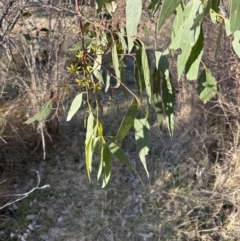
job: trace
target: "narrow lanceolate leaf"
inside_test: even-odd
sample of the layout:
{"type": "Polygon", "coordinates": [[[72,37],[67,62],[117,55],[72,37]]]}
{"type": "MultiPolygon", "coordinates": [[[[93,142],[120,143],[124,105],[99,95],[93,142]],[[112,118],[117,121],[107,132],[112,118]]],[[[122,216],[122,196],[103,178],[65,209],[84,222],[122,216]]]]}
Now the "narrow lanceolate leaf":
{"type": "Polygon", "coordinates": [[[165,22],[165,21],[174,11],[181,2],[183,0],[164,0],[161,8],[161,13],[160,13],[157,25],[157,30],[159,31],[161,27],[162,27],[165,22]]]}
{"type": "Polygon", "coordinates": [[[109,149],[107,145],[104,145],[103,148],[102,157],[104,173],[102,187],[103,189],[106,186],[110,179],[111,171],[111,157],[110,153],[111,154],[109,149]]]}
{"type": "Polygon", "coordinates": [[[235,32],[235,31],[240,29],[240,1],[238,0],[231,0],[230,15],[230,28],[231,32],[235,32]]]}
{"type": "Polygon", "coordinates": [[[189,1],[184,11],[185,20],[183,24],[180,32],[178,32],[179,36],[181,36],[180,41],[180,47],[182,51],[182,52],[178,57],[177,64],[178,74],[178,78],[179,80],[185,68],[186,64],[191,52],[192,48],[195,44],[199,36],[200,32],[200,26],[198,26],[194,29],[192,29],[194,19],[199,12],[202,12],[202,2],[199,0],[195,0],[193,1],[189,1]]]}
{"type": "Polygon", "coordinates": [[[141,52],[141,47],[137,52],[136,54],[134,68],[135,79],[138,90],[138,93],[139,95],[142,94],[143,90],[145,90],[145,83],[144,78],[142,65],[141,52]]]}
{"type": "Polygon", "coordinates": [[[97,121],[94,117],[92,113],[90,113],[88,117],[87,124],[87,128],[85,144],[85,153],[86,167],[89,180],[90,180],[90,176],[92,169],[92,159],[93,155],[96,142],[95,140],[97,137],[97,131],[98,127],[97,125],[97,121]]]}
{"type": "Polygon", "coordinates": [[[162,95],[163,103],[165,111],[168,129],[171,137],[172,135],[173,137],[174,123],[174,107],[175,97],[174,90],[171,79],[171,75],[167,69],[165,72],[164,79],[162,85],[162,95]]]}
{"type": "Polygon", "coordinates": [[[103,167],[103,157],[102,159],[103,154],[101,153],[103,153],[103,149],[104,141],[103,137],[99,137],[98,142],[98,150],[99,162],[99,166],[98,170],[97,179],[99,180],[102,173],[103,167]]]}
{"type": "Polygon", "coordinates": [[[152,97],[151,85],[150,80],[150,68],[147,55],[146,51],[144,47],[145,46],[142,46],[141,51],[141,60],[142,64],[143,76],[145,84],[146,92],[149,98],[150,101],[152,97]]]}
{"type": "Polygon", "coordinates": [[[146,156],[148,154],[150,143],[150,129],[149,124],[146,117],[145,118],[143,112],[139,112],[134,122],[135,138],[139,155],[141,161],[147,174],[147,175],[149,179],[149,174],[147,169],[146,156]]]}
{"type": "Polygon", "coordinates": [[[120,80],[121,76],[120,69],[119,61],[117,51],[116,43],[114,43],[112,50],[112,56],[113,66],[115,73],[115,75],[118,79],[118,83],[116,87],[120,86],[120,80]]]}
{"type": "Polygon", "coordinates": [[[81,106],[82,102],[82,97],[83,93],[79,93],[81,94],[76,95],[73,101],[72,102],[69,112],[68,111],[67,121],[70,121],[75,114],[81,106]]]}
{"type": "Polygon", "coordinates": [[[152,0],[151,4],[148,6],[148,9],[151,10],[151,14],[153,15],[159,10],[161,3],[161,1],[157,0],[152,0]]]}
{"type": "MultiPolygon", "coordinates": [[[[203,7],[203,11],[195,17],[194,22],[194,23],[191,29],[193,29],[197,27],[199,25],[200,25],[203,20],[204,16],[208,15],[212,5],[215,0],[211,1],[207,1],[209,0],[205,1],[202,1],[203,7]]],[[[216,0],[218,1],[220,0],[216,0]]]]}
{"type": "Polygon", "coordinates": [[[186,64],[186,68],[187,78],[190,80],[196,80],[198,76],[199,66],[202,58],[204,42],[204,37],[202,27],[200,33],[200,34],[196,43],[192,49],[188,60],[186,64]]]}
{"type": "Polygon", "coordinates": [[[132,52],[131,51],[134,45],[134,41],[135,37],[137,34],[137,28],[140,21],[141,16],[142,12],[142,0],[127,0],[126,5],[126,27],[128,38],[127,36],[128,42],[128,52],[132,52]]]}
{"type": "Polygon", "coordinates": [[[201,100],[205,103],[207,102],[216,95],[217,91],[217,83],[215,79],[212,75],[210,71],[208,69],[204,69],[200,76],[198,80],[198,93],[201,100]]]}
{"type": "Polygon", "coordinates": [[[36,114],[31,118],[24,122],[26,124],[30,124],[37,120],[37,121],[41,121],[45,119],[50,115],[52,108],[52,100],[49,101],[43,105],[43,106],[39,113],[36,114]]]}
{"type": "Polygon", "coordinates": [[[238,30],[239,31],[235,31],[234,34],[234,40],[232,41],[232,45],[234,50],[240,59],[240,31],[238,30]]]}
{"type": "Polygon", "coordinates": [[[182,24],[184,20],[183,10],[181,5],[179,5],[176,9],[176,16],[175,16],[172,28],[171,37],[172,42],[171,45],[172,46],[171,49],[178,49],[179,47],[180,39],[178,35],[178,31],[179,31],[182,24]]]}
{"type": "Polygon", "coordinates": [[[169,65],[167,57],[163,55],[163,53],[159,51],[155,51],[156,67],[158,70],[164,74],[167,69],[169,69],[169,65]]]}
{"type": "Polygon", "coordinates": [[[112,143],[109,145],[109,149],[112,154],[113,155],[120,161],[127,165],[128,167],[129,169],[131,165],[129,160],[125,154],[121,149],[119,146],[114,143],[112,143]]]}
{"type": "Polygon", "coordinates": [[[138,108],[138,104],[136,99],[134,99],[127,112],[123,119],[117,134],[116,139],[117,143],[120,144],[125,137],[129,132],[134,122],[134,120],[139,110],[138,108]]]}
{"type": "Polygon", "coordinates": [[[149,98],[151,99],[151,92],[150,73],[150,69],[147,54],[145,49],[143,45],[138,51],[136,54],[135,72],[135,76],[136,82],[138,89],[140,95],[144,89],[145,90],[146,88],[146,92],[149,98]]]}

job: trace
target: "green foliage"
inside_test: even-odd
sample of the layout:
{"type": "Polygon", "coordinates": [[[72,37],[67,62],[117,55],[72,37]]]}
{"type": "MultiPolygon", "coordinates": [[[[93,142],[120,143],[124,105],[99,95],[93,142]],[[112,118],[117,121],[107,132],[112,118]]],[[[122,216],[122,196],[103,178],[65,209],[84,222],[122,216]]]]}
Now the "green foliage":
{"type": "MultiPolygon", "coordinates": [[[[152,71],[144,44],[137,36],[138,28],[142,13],[142,0],[126,0],[126,25],[120,24],[114,25],[115,17],[114,13],[117,7],[116,1],[110,0],[96,0],[98,7],[96,11],[96,20],[89,20],[84,14],[84,8],[80,10],[79,19],[81,40],[74,45],[69,51],[76,56],[76,61],[72,62],[68,68],[68,72],[75,77],[79,92],[73,100],[66,121],[70,121],[82,105],[82,95],[86,94],[87,114],[85,149],[86,167],[89,180],[92,170],[92,161],[95,152],[98,156],[99,166],[97,178],[102,180],[102,187],[106,186],[109,181],[111,173],[111,157],[113,156],[130,167],[130,162],[121,148],[122,141],[134,127],[136,145],[140,158],[148,177],[147,159],[150,143],[150,127],[148,120],[150,104],[154,107],[160,128],[163,128],[164,118],[171,137],[174,131],[174,113],[175,93],[169,63],[166,55],[170,52],[174,54],[176,50],[180,51],[177,60],[178,81],[185,73],[188,80],[197,80],[199,97],[205,103],[215,97],[217,92],[217,82],[210,70],[203,63],[202,58],[204,51],[204,30],[203,25],[208,15],[219,30],[216,44],[215,55],[216,57],[221,47],[221,40],[224,30],[228,36],[233,35],[232,47],[240,58],[240,0],[231,0],[230,18],[224,17],[219,9],[220,5],[220,0],[191,0],[187,1],[177,0],[152,0],[148,8],[155,19],[158,32],[170,16],[174,16],[171,35],[171,41],[167,49],[162,52],[155,51],[156,66],[152,71]],[[132,95],[133,100],[124,116],[115,136],[104,137],[104,127],[99,120],[99,109],[98,92],[107,91],[111,88],[117,88],[121,86],[124,91],[124,95],[128,93],[132,95]],[[137,95],[127,88],[124,76],[124,55],[131,55],[135,58],[134,65],[134,76],[138,91],[137,95]],[[117,81],[116,86],[111,86],[110,77],[114,77],[117,81]],[[141,104],[143,98],[147,98],[147,105],[146,110],[141,104]],[[106,68],[106,61],[108,66],[113,66],[114,75],[106,68]]],[[[36,120],[41,121],[49,117],[52,107],[52,99],[42,107],[40,112],[24,123],[29,124],[36,120]]],[[[28,42],[32,41],[31,34],[22,34],[28,42]]],[[[41,29],[48,36],[48,29],[41,29]]],[[[23,16],[29,17],[27,11],[23,16]]]]}
{"type": "Polygon", "coordinates": [[[82,97],[83,93],[81,93],[77,95],[72,102],[69,112],[68,111],[67,121],[70,121],[72,118],[76,113],[81,106],[82,102],[82,97]]]}
{"type": "MultiPolygon", "coordinates": [[[[173,12],[174,12],[177,7],[181,2],[181,0],[164,0],[162,6],[161,12],[159,16],[158,21],[157,27],[158,31],[159,31],[167,19],[168,18],[170,17],[173,12]]],[[[155,0],[155,4],[159,4],[156,2],[155,0]]]]}
{"type": "Polygon", "coordinates": [[[146,156],[148,153],[150,145],[150,127],[147,119],[142,111],[140,111],[136,117],[134,121],[135,138],[139,155],[141,161],[146,172],[148,177],[149,177],[149,174],[147,169],[146,156]]]}
{"type": "Polygon", "coordinates": [[[117,133],[116,139],[116,143],[119,144],[121,144],[123,139],[124,139],[129,132],[139,111],[138,104],[136,100],[137,99],[134,99],[123,119],[119,129],[117,133]]]}
{"type": "Polygon", "coordinates": [[[200,99],[205,103],[207,102],[216,95],[217,91],[217,84],[215,79],[212,75],[210,71],[208,69],[204,69],[198,79],[198,91],[200,99]]]}
{"type": "Polygon", "coordinates": [[[39,121],[39,122],[44,120],[50,115],[52,108],[52,100],[49,101],[43,105],[43,106],[39,113],[35,114],[34,116],[30,118],[26,121],[23,123],[27,124],[30,124],[34,122],[35,121],[39,121]]]}
{"type": "Polygon", "coordinates": [[[231,0],[230,18],[230,28],[231,32],[234,32],[240,29],[240,1],[238,0],[231,0]]]}
{"type": "Polygon", "coordinates": [[[137,28],[140,21],[141,16],[142,12],[142,0],[127,0],[126,3],[126,27],[128,38],[127,36],[128,42],[128,52],[132,52],[131,51],[134,45],[134,41],[135,37],[137,34],[137,28]]]}

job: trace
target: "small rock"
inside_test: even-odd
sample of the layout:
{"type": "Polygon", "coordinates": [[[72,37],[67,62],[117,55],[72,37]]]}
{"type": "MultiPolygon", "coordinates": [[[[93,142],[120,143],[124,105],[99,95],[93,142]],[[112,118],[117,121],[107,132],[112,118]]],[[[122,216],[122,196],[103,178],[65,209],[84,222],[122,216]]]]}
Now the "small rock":
{"type": "Polygon", "coordinates": [[[63,219],[61,215],[57,220],[58,222],[58,223],[62,222],[63,219]]]}
{"type": "Polygon", "coordinates": [[[27,215],[26,218],[27,220],[31,220],[35,219],[37,215],[27,215]]]}
{"type": "Polygon", "coordinates": [[[68,215],[69,214],[69,210],[65,209],[67,210],[63,210],[61,213],[64,215],[68,215]]]}
{"type": "Polygon", "coordinates": [[[30,224],[29,223],[28,228],[31,232],[32,231],[34,230],[33,226],[34,225],[30,224]]]}

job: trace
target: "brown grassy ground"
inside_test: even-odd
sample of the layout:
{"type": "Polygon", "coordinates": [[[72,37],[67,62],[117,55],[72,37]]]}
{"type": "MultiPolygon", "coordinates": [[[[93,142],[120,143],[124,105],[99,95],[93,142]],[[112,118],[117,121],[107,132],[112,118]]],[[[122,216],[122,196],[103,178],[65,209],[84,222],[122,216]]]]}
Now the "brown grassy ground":
{"type": "MultiPolygon", "coordinates": [[[[2,131],[1,136],[5,138],[10,132],[15,142],[1,143],[1,152],[4,145],[4,162],[1,158],[0,168],[8,166],[10,170],[14,170],[17,162],[22,170],[10,173],[6,171],[1,173],[0,186],[7,193],[22,193],[31,190],[37,184],[37,176],[30,169],[38,170],[41,178],[41,185],[49,184],[50,188],[33,192],[25,199],[0,214],[0,240],[25,240],[70,241],[115,240],[152,241],[212,241],[239,240],[240,233],[239,206],[239,179],[240,175],[239,156],[239,116],[238,87],[237,76],[239,69],[237,60],[229,48],[229,40],[224,36],[222,45],[223,47],[216,61],[209,53],[215,48],[214,41],[217,35],[210,23],[206,32],[213,34],[207,37],[209,51],[204,57],[205,62],[219,81],[219,92],[217,98],[204,106],[198,98],[196,92],[196,84],[182,79],[178,84],[179,92],[176,97],[175,134],[171,140],[165,128],[161,133],[156,123],[151,117],[151,149],[147,160],[150,176],[148,180],[139,160],[131,133],[124,142],[123,147],[131,162],[133,168],[129,171],[115,159],[112,163],[112,176],[109,184],[105,189],[101,189],[101,184],[96,179],[98,164],[94,156],[92,180],[90,184],[87,178],[84,162],[84,134],[82,113],[78,115],[70,122],[61,121],[59,139],[47,147],[47,160],[41,161],[42,153],[33,152],[32,155],[23,151],[23,143],[17,139],[18,133],[22,140],[29,131],[24,130],[20,123],[25,117],[21,116],[21,112],[12,111],[14,102],[9,106],[1,107],[1,113],[5,113],[9,108],[16,118],[12,116],[5,116],[1,125],[2,131]],[[17,129],[11,128],[11,122],[17,129]],[[4,125],[8,128],[3,129],[4,125]]],[[[126,103],[121,103],[118,107],[114,105],[104,109],[105,121],[108,133],[115,133],[121,116],[126,110],[126,103]]],[[[169,40],[169,22],[159,35],[159,40],[166,44],[169,40]]],[[[142,33],[146,41],[153,30],[151,26],[142,33]]],[[[172,59],[172,72],[176,80],[175,59],[172,59]]],[[[32,143],[35,139],[37,144],[39,140],[38,136],[28,139],[25,143],[32,143]]],[[[147,42],[148,47],[152,48],[152,42],[147,42]]],[[[21,106],[17,101],[15,106],[21,106]]]]}

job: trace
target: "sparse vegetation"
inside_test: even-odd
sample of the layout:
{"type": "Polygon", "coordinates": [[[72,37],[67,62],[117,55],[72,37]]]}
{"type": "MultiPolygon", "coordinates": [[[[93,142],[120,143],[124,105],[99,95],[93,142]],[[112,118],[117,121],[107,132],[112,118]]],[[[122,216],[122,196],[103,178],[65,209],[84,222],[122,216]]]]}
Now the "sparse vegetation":
{"type": "Polygon", "coordinates": [[[235,13],[240,7],[237,0],[221,1],[180,0],[162,1],[123,0],[113,1],[53,0],[49,2],[24,1],[20,5],[17,0],[1,2],[0,27],[0,88],[0,240],[147,240],[218,241],[239,240],[240,233],[239,206],[240,201],[239,188],[239,48],[239,16],[235,13]],[[16,202],[19,197],[24,197],[20,202],[16,202]]]}

